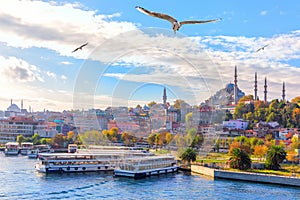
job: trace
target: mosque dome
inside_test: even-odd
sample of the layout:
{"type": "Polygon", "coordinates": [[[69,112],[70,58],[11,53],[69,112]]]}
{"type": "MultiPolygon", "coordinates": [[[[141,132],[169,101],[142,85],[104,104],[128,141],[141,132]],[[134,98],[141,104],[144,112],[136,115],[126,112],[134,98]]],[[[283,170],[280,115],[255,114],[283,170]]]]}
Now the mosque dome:
{"type": "Polygon", "coordinates": [[[11,104],[7,109],[7,111],[12,112],[21,112],[20,108],[15,104],[11,104]]]}

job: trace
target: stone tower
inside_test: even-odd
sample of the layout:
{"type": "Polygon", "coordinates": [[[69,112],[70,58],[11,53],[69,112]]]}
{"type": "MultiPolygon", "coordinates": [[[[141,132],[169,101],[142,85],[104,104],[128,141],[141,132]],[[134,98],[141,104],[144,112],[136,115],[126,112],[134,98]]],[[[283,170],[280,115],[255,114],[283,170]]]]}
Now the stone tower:
{"type": "Polygon", "coordinates": [[[267,78],[265,77],[264,91],[264,101],[267,102],[267,78]]]}
{"type": "Polygon", "coordinates": [[[237,91],[238,93],[237,87],[238,89],[237,82],[237,68],[235,65],[234,83],[234,103],[237,104],[238,98],[237,91]]]}
{"type": "Polygon", "coordinates": [[[166,105],[167,100],[166,89],[164,86],[163,95],[163,105],[166,105]]]}
{"type": "Polygon", "coordinates": [[[258,100],[257,95],[257,72],[255,72],[255,76],[254,85],[254,100],[257,101],[258,100]]]}
{"type": "Polygon", "coordinates": [[[282,100],[285,101],[285,82],[283,82],[282,95],[282,100]]]}

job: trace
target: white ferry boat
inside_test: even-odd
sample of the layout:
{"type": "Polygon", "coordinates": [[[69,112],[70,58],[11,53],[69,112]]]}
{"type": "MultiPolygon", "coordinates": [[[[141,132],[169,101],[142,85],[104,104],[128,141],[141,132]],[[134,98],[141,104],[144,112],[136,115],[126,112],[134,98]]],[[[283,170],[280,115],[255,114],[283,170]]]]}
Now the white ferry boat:
{"type": "Polygon", "coordinates": [[[21,143],[21,147],[20,151],[21,155],[27,155],[28,151],[32,149],[34,145],[33,144],[32,142],[23,142],[21,143]]]}
{"type": "Polygon", "coordinates": [[[19,153],[19,143],[15,142],[9,142],[5,144],[5,149],[4,151],[5,155],[18,155],[19,153]]]}
{"type": "Polygon", "coordinates": [[[72,172],[92,172],[103,171],[114,170],[115,164],[112,159],[110,155],[98,154],[83,154],[71,153],[73,154],[67,153],[42,153],[38,155],[39,159],[39,163],[35,167],[37,171],[45,173],[61,173],[65,172],[69,173],[72,172]]]}
{"type": "Polygon", "coordinates": [[[86,149],[79,152],[73,153],[39,153],[38,157],[39,161],[35,167],[37,171],[45,173],[59,173],[68,172],[66,173],[75,172],[94,172],[114,170],[115,167],[121,162],[127,159],[135,157],[149,156],[153,154],[148,153],[123,150],[88,150],[86,149]]]}
{"type": "Polygon", "coordinates": [[[138,158],[138,157],[126,160],[122,163],[119,164],[114,171],[114,175],[117,176],[123,176],[128,177],[139,178],[154,175],[164,174],[173,172],[177,172],[179,167],[175,161],[173,156],[149,156],[145,157],[142,157],[138,158]]]}

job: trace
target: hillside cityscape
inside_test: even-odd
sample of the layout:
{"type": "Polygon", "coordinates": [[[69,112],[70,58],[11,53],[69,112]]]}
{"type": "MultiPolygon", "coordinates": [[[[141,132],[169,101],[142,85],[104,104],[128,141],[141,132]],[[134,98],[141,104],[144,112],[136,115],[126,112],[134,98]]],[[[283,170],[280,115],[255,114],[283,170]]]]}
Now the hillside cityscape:
{"type": "MultiPolygon", "coordinates": [[[[264,86],[264,99],[260,101],[257,92],[257,73],[255,73],[254,80],[254,95],[251,94],[247,95],[237,86],[238,78],[237,66],[235,67],[234,74],[234,83],[230,83],[203,102],[198,105],[190,105],[183,100],[177,99],[172,105],[168,100],[165,86],[162,93],[162,102],[150,102],[146,105],[133,107],[108,107],[104,110],[93,108],[86,110],[75,110],[59,112],[55,112],[46,110],[35,112],[29,111],[23,107],[23,99],[21,102],[21,108],[11,100],[10,105],[7,110],[1,112],[0,129],[0,144],[17,141],[18,137],[22,136],[22,141],[28,141],[32,142],[32,137],[39,138],[44,140],[36,140],[36,143],[50,144],[59,148],[65,147],[70,143],[76,142],[83,143],[76,140],[78,134],[83,134],[90,131],[94,131],[102,133],[107,137],[104,139],[112,144],[135,146],[139,142],[143,144],[152,145],[155,143],[154,134],[161,134],[160,145],[168,143],[173,139],[175,135],[186,135],[192,127],[197,132],[192,136],[201,140],[197,142],[200,148],[204,140],[202,139],[213,132],[214,136],[210,142],[210,148],[216,148],[216,143],[218,143],[217,148],[227,151],[229,146],[229,141],[238,136],[254,137],[263,139],[269,134],[275,139],[277,144],[284,143],[287,147],[291,142],[292,136],[299,136],[300,132],[300,107],[299,103],[300,97],[296,97],[290,102],[285,99],[285,83],[283,83],[282,94],[281,99],[275,99],[267,102],[267,79],[265,79],[264,86]],[[59,144],[52,141],[56,137],[66,138],[59,144]]],[[[85,141],[85,144],[98,144],[97,141],[85,141]]]]}

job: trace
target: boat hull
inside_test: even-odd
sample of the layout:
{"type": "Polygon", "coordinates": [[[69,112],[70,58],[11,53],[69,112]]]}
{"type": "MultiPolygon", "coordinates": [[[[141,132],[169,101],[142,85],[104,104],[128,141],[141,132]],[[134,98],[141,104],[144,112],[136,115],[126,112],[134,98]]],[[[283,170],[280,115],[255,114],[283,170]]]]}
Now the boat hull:
{"type": "Polygon", "coordinates": [[[177,166],[172,166],[168,167],[160,168],[146,170],[138,171],[133,171],[117,169],[114,170],[114,175],[117,176],[129,177],[136,178],[141,178],[154,175],[165,174],[170,173],[177,172],[179,167],[177,166]]]}
{"type": "Polygon", "coordinates": [[[93,172],[99,172],[108,171],[112,171],[114,170],[114,166],[95,165],[89,166],[91,165],[84,165],[80,166],[76,165],[72,166],[73,165],[63,166],[47,166],[38,164],[37,163],[35,167],[38,172],[47,173],[45,174],[52,173],[74,173],[93,172]]]}

